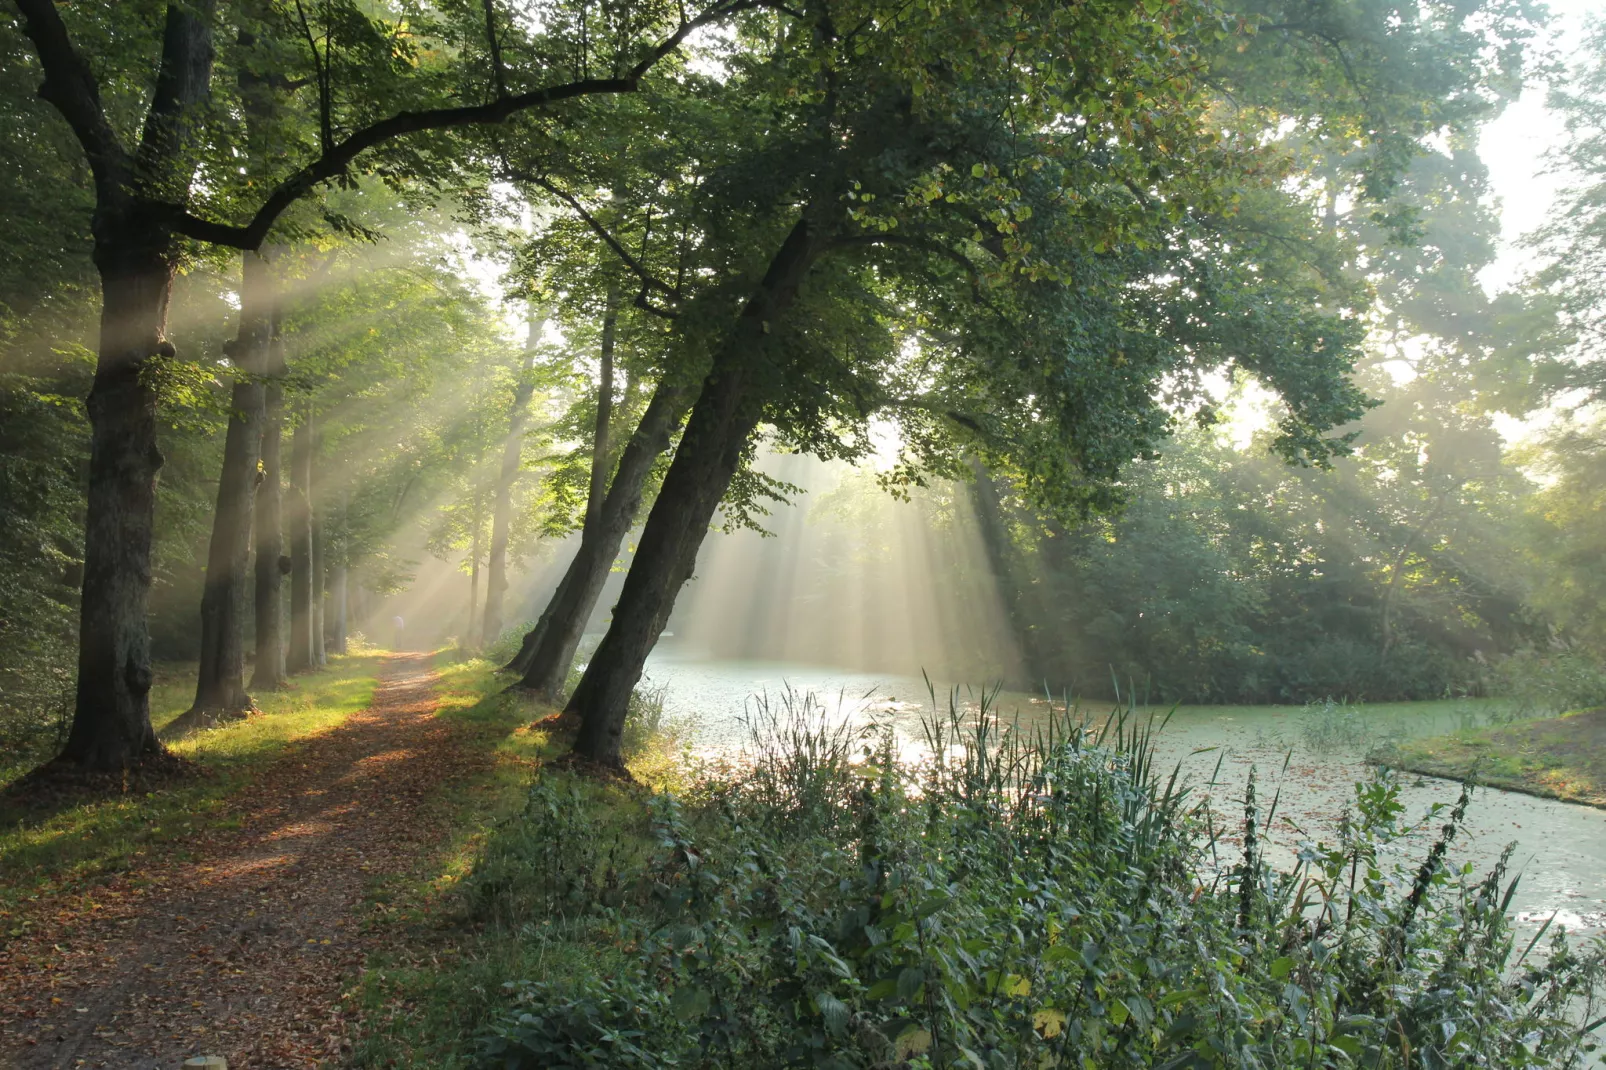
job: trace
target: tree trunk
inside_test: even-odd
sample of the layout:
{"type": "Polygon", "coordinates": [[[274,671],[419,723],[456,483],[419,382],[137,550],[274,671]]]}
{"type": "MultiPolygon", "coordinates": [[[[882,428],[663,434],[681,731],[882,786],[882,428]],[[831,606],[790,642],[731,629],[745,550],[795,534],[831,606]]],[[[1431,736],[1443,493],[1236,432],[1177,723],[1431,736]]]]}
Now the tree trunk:
{"type": "Polygon", "coordinates": [[[184,727],[198,727],[243,714],[254,707],[244,683],[247,581],[264,412],[263,373],[268,369],[271,338],[271,286],[267,262],[256,252],[243,255],[240,324],[232,355],[246,376],[234,386],[201,605],[201,644],[196,697],[184,727]]]}
{"type": "Polygon", "coordinates": [[[973,478],[970,493],[993,587],[1007,615],[1013,643],[1028,672],[1034,675],[1041,673],[1046,660],[1038,649],[1031,623],[1032,617],[1024,603],[1029,583],[1023,579],[1015,560],[1016,550],[1007,526],[997,486],[992,475],[980,461],[973,458],[969,463],[973,478]]]}
{"type": "Polygon", "coordinates": [[[118,770],[160,749],[149,719],[149,691],[153,680],[146,617],[151,568],[156,475],[163,461],[156,442],[156,396],[144,373],[151,357],[172,348],[162,338],[173,266],[164,248],[156,245],[138,253],[107,241],[96,248],[103,298],[99,358],[87,405],[91,434],[75,716],[61,759],[98,772],[118,770]]]}
{"type": "Polygon", "coordinates": [[[561,698],[586,623],[603,588],[622,541],[636,521],[648,476],[658,458],[668,449],[671,436],[682,417],[690,394],[687,388],[661,380],[624,452],[595,522],[583,528],[581,544],[537,624],[526,637],[522,659],[520,688],[531,690],[544,701],[555,703],[561,698]]]}
{"type": "Polygon", "coordinates": [[[592,526],[599,521],[610,468],[610,431],[613,402],[614,358],[614,340],[617,321],[618,290],[610,287],[602,329],[599,359],[600,368],[592,461],[584,526],[592,526]]]}
{"type": "Polygon", "coordinates": [[[312,600],[313,592],[312,569],[311,500],[312,420],[310,406],[293,432],[290,473],[291,487],[286,517],[291,561],[290,580],[290,639],[285,668],[291,674],[311,671],[315,666],[312,642],[312,600]]]}
{"type": "Polygon", "coordinates": [[[329,592],[330,612],[328,621],[327,652],[337,655],[347,655],[347,592],[348,570],[344,562],[338,559],[330,566],[329,581],[329,592]]]}
{"type": "Polygon", "coordinates": [[[153,356],[174,354],[164,334],[175,261],[173,238],[151,200],[184,204],[197,165],[188,124],[193,112],[208,97],[213,60],[211,29],[214,0],[199,0],[192,4],[171,4],[166,12],[159,69],[137,150],[128,152],[105,117],[94,78],[66,32],[53,5],[22,3],[23,29],[35,45],[45,76],[38,92],[62,113],[84,150],[95,180],[96,202],[91,228],[103,300],[96,371],[86,406],[91,429],[80,615],[78,672],[73,724],[59,761],[93,771],[123,771],[143,757],[161,752],[149,718],[149,692],[153,679],[146,614],[150,583],[156,475],[163,461],[156,442],[156,394],[146,373],[153,356]]]}
{"type": "Polygon", "coordinates": [[[313,665],[317,668],[323,668],[327,663],[324,633],[326,582],[326,568],[324,542],[323,517],[315,505],[311,509],[311,583],[310,606],[311,611],[310,632],[313,665]]]}
{"type": "Polygon", "coordinates": [[[478,591],[481,556],[481,535],[483,524],[483,489],[477,485],[474,492],[472,515],[472,528],[470,548],[470,595],[468,620],[464,642],[467,649],[472,650],[477,649],[475,630],[478,623],[478,591]]]}
{"type": "Polygon", "coordinates": [[[334,527],[335,538],[329,548],[331,558],[328,570],[329,592],[329,615],[325,632],[327,652],[339,655],[347,655],[348,575],[346,526],[347,520],[347,491],[343,488],[340,494],[340,504],[334,527]]]}
{"type": "Polygon", "coordinates": [[[264,390],[264,414],[261,444],[262,479],[256,494],[256,551],[254,599],[256,654],[251,688],[258,691],[280,689],[286,682],[282,586],[290,561],[283,554],[283,487],[281,452],[284,402],[282,381],[286,371],[281,337],[278,309],[272,317],[268,375],[264,390]]]}
{"type": "Polygon", "coordinates": [[[524,431],[534,387],[532,375],[533,354],[541,322],[532,314],[525,358],[512,400],[509,427],[496,489],[487,572],[486,596],[482,633],[486,643],[495,643],[502,633],[505,593],[508,586],[506,563],[512,516],[512,493],[521,471],[524,431]]]}
{"type": "Polygon", "coordinates": [[[774,325],[794,303],[797,291],[827,237],[806,211],[787,237],[714,360],[644,530],[609,628],[565,710],[582,718],[576,752],[599,765],[623,768],[622,735],[629,699],[649,653],[666,624],[678,592],[690,576],[713,515],[747,451],[767,397],[784,388],[767,343],[774,325]]]}

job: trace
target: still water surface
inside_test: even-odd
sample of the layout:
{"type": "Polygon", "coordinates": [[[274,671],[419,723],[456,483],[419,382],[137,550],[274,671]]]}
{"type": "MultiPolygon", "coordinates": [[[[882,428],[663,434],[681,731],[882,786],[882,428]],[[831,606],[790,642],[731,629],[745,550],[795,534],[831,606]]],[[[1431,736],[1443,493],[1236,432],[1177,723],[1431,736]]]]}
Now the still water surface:
{"type": "MultiPolygon", "coordinates": [[[[1450,732],[1481,713],[1478,703],[1389,704],[1358,711],[1368,740],[1319,751],[1309,741],[1308,713],[1300,707],[1181,707],[1157,738],[1157,752],[1165,769],[1180,762],[1183,778],[1197,794],[1207,794],[1227,826],[1241,820],[1244,789],[1251,768],[1256,769],[1262,822],[1273,795],[1278,796],[1267,860],[1287,869],[1301,840],[1334,841],[1339,820],[1352,798],[1354,783],[1370,775],[1363,756],[1367,745],[1393,737],[1418,737],[1450,732]]],[[[1522,877],[1513,903],[1519,929],[1533,932],[1549,917],[1580,939],[1606,933],[1606,811],[1480,787],[1450,854],[1457,863],[1470,863],[1477,876],[1489,870],[1509,843],[1517,844],[1512,864],[1522,877]]],[[[665,713],[687,724],[692,746],[701,751],[735,751],[745,738],[742,716],[753,696],[814,693],[832,710],[858,721],[892,721],[903,743],[919,745],[922,716],[930,711],[930,697],[924,680],[785,663],[699,659],[661,649],[648,660],[646,684],[665,689],[665,713]]],[[[1406,819],[1422,817],[1436,803],[1453,807],[1460,785],[1441,779],[1401,775],[1406,819]]],[[[1045,701],[1005,692],[996,707],[1006,722],[1017,716],[1026,727],[1045,716],[1045,701]]],[[[1412,865],[1423,856],[1442,822],[1441,818],[1398,846],[1400,859],[1412,865]]],[[[1237,836],[1223,836],[1221,864],[1235,864],[1237,836]]],[[[1105,713],[1109,703],[1087,703],[1089,713],[1105,713]]],[[[938,701],[946,705],[946,683],[937,682],[938,701]]],[[[961,702],[976,697],[962,690],[961,702]]]]}

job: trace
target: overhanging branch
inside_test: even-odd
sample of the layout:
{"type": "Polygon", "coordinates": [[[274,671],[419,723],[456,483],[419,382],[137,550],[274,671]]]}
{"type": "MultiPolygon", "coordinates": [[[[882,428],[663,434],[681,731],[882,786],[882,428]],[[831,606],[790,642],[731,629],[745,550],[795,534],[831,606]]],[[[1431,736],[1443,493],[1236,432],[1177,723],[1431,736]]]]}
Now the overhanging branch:
{"type": "MultiPolygon", "coordinates": [[[[196,240],[243,249],[257,249],[282,213],[317,185],[339,175],[364,152],[385,143],[415,133],[503,122],[521,112],[579,97],[637,92],[641,80],[661,61],[677,50],[693,31],[743,12],[766,6],[767,0],[724,0],[693,19],[683,21],[622,76],[610,78],[586,78],[503,97],[483,104],[397,113],[349,135],[323,152],[319,157],[280,183],[243,227],[200,218],[175,205],[168,206],[168,223],[174,230],[196,240]]],[[[51,8],[51,0],[17,0],[25,7],[51,8]]]]}

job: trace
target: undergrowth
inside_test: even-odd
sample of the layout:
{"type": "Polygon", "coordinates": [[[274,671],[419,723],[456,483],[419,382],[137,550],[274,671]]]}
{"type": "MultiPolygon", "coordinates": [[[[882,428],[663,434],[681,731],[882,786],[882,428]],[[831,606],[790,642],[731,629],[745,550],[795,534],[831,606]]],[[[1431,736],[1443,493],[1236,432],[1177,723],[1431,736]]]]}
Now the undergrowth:
{"type": "Polygon", "coordinates": [[[921,758],[902,760],[891,732],[834,723],[813,701],[792,696],[751,716],[752,743],[740,761],[688,770],[675,793],[598,783],[543,769],[516,810],[495,824],[453,896],[461,940],[450,960],[370,988],[374,1006],[402,1007],[357,1050],[359,1065],[458,1067],[1213,1067],[1570,1067],[1590,1050],[1582,1018],[1596,1016],[1602,949],[1571,949],[1561,936],[1517,950],[1505,913],[1515,883],[1505,863],[1476,878],[1445,863],[1467,803],[1429,816],[1443,828],[1427,856],[1408,866],[1385,861],[1407,830],[1397,786],[1385,773],[1362,785],[1333,843],[1304,843],[1294,873],[1276,872],[1263,861],[1261,842],[1270,819],[1248,789],[1238,864],[1211,878],[1208,835],[1187,789],[1154,768],[1148,726],[1119,715],[1098,729],[1063,715],[1029,738],[956,708],[929,722],[921,758]]]}

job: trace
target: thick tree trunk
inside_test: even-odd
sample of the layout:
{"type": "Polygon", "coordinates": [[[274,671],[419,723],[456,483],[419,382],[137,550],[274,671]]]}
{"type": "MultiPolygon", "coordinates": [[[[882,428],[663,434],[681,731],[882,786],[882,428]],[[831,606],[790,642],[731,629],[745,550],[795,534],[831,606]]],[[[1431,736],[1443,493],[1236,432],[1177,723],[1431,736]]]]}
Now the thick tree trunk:
{"type": "Polygon", "coordinates": [[[315,666],[312,638],[312,599],[313,595],[311,513],[312,417],[308,410],[293,432],[290,475],[291,487],[286,512],[290,557],[290,640],[286,660],[286,671],[291,674],[311,671],[315,666]]]}
{"type": "Polygon", "coordinates": [[[282,585],[290,563],[283,551],[283,484],[281,449],[284,403],[282,380],[286,370],[281,341],[278,313],[275,309],[271,331],[268,377],[264,391],[264,414],[261,447],[262,480],[256,494],[256,549],[254,602],[256,653],[251,687],[257,691],[282,688],[286,680],[282,585]]]}
{"type": "MultiPolygon", "coordinates": [[[[486,643],[495,643],[503,631],[503,618],[507,580],[507,552],[512,522],[512,493],[521,471],[525,427],[534,386],[531,374],[533,357],[527,356],[523,363],[510,408],[510,422],[496,488],[487,570],[486,595],[482,634],[486,643]]],[[[533,353],[539,330],[539,320],[532,315],[526,353],[533,353]]]]}
{"type": "Polygon", "coordinates": [[[154,244],[142,252],[131,251],[126,244],[105,242],[96,249],[103,294],[99,360],[87,404],[91,434],[75,714],[61,759],[91,770],[114,771],[160,750],[150,722],[149,698],[152,676],[146,614],[150,582],[156,475],[163,461],[156,442],[156,396],[144,372],[151,357],[172,349],[162,337],[173,267],[163,247],[154,244]]]}
{"type": "Polygon", "coordinates": [[[583,528],[581,544],[534,629],[527,636],[521,656],[519,687],[533,692],[543,700],[554,704],[560,700],[585,626],[600,595],[624,537],[636,521],[648,477],[657,459],[668,449],[671,437],[683,416],[690,392],[686,387],[661,381],[624,451],[595,521],[583,528]]]}
{"type": "Polygon", "coordinates": [[[565,710],[582,718],[575,751],[594,763],[622,769],[622,735],[629,699],[650,652],[666,624],[678,592],[692,573],[698,551],[719,503],[741,463],[761,417],[765,399],[784,388],[767,343],[776,322],[788,311],[808,270],[823,249],[824,233],[806,215],[792,229],[714,360],[644,530],[609,628],[565,710]]]}
{"type": "Polygon", "coordinates": [[[259,463],[264,413],[264,388],[261,376],[268,369],[271,340],[271,286],[268,263],[258,254],[250,252],[243,255],[240,324],[232,355],[246,377],[234,386],[201,605],[201,644],[196,699],[186,718],[186,727],[197,727],[246,713],[254,707],[245,687],[245,621],[254,503],[260,477],[259,463]]]}
{"type": "Polygon", "coordinates": [[[156,435],[156,395],[147,372],[152,357],[174,352],[164,336],[174,264],[173,238],[150,200],[184,204],[196,164],[187,123],[208,94],[213,60],[211,32],[214,0],[168,6],[163,30],[161,60],[138,148],[130,154],[104,115],[94,79],[52,5],[22,3],[23,30],[35,44],[45,74],[39,94],[58,108],[83,147],[95,181],[96,205],[91,227],[103,299],[96,372],[86,407],[91,428],[79,636],[78,674],[73,724],[59,761],[93,771],[120,771],[161,749],[150,724],[149,695],[152,679],[146,612],[150,584],[156,474],[162,463],[156,435]]]}

